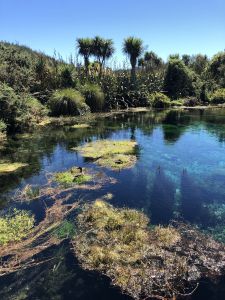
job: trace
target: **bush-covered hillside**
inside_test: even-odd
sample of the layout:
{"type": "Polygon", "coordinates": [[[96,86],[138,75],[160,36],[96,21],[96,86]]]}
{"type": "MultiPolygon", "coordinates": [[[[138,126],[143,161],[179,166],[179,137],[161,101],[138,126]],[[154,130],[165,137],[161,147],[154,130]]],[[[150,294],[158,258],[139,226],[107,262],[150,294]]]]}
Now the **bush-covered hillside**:
{"type": "Polygon", "coordinates": [[[144,52],[143,42],[140,38],[129,37],[124,40],[123,51],[131,65],[120,69],[106,67],[106,61],[111,58],[115,50],[112,39],[105,39],[98,36],[94,38],[77,38],[77,48],[79,56],[83,59],[83,64],[63,61],[61,57],[51,57],[40,52],[35,51],[25,46],[0,41],[0,114],[1,122],[4,122],[4,130],[11,131],[22,131],[31,128],[47,114],[56,116],[80,114],[98,111],[143,106],[148,106],[156,108],[163,108],[173,106],[217,105],[225,103],[224,97],[221,93],[225,87],[225,52],[221,52],[210,58],[205,55],[170,55],[168,61],[164,61],[153,52],[144,52]],[[84,109],[75,109],[74,102],[83,104],[84,109]],[[82,101],[78,100],[82,96],[82,101]],[[219,98],[216,96],[220,93],[219,98]]]}

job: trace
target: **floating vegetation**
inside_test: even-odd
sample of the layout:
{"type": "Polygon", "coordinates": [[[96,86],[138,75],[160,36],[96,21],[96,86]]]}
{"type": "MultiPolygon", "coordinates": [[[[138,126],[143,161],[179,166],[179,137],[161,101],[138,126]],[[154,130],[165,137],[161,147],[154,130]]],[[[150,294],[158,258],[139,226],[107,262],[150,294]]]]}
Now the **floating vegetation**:
{"type": "Polygon", "coordinates": [[[44,187],[35,186],[28,184],[21,190],[19,188],[15,193],[13,197],[13,201],[18,202],[27,202],[35,200],[39,200],[40,198],[44,196],[46,197],[50,197],[56,193],[60,192],[55,188],[54,188],[49,185],[43,186],[44,187]]]}
{"type": "MultiPolygon", "coordinates": [[[[40,200],[44,197],[53,197],[53,196],[63,192],[68,193],[72,192],[77,189],[82,190],[98,190],[102,188],[106,184],[114,184],[118,182],[115,178],[107,176],[104,172],[97,172],[87,173],[87,168],[82,168],[83,175],[78,178],[74,181],[70,180],[72,175],[74,179],[74,174],[80,174],[81,170],[75,167],[65,172],[49,174],[48,183],[43,186],[36,186],[28,184],[23,188],[16,190],[12,198],[13,202],[25,202],[36,201],[40,200]],[[55,185],[55,180],[56,182],[55,176],[57,176],[61,182],[57,182],[59,183],[57,187],[55,185]],[[84,172],[86,177],[83,178],[84,172]],[[64,173],[70,173],[68,174],[64,175],[64,173]]],[[[104,199],[109,200],[113,198],[113,196],[111,193],[107,193],[104,199]]]]}
{"type": "Polygon", "coordinates": [[[27,166],[28,164],[16,162],[15,163],[5,162],[6,161],[2,162],[0,160],[0,174],[4,174],[11,173],[17,171],[17,170],[27,166]]]}
{"type": "Polygon", "coordinates": [[[101,200],[98,200],[93,203],[84,205],[83,209],[77,218],[78,233],[73,240],[73,245],[75,253],[84,269],[92,270],[96,270],[108,276],[112,280],[112,284],[120,287],[122,291],[136,299],[156,298],[159,299],[174,298],[179,295],[190,295],[195,291],[198,285],[197,281],[202,277],[207,277],[218,275],[225,271],[225,249],[223,245],[216,242],[207,236],[202,234],[193,228],[182,224],[166,227],[162,227],[158,226],[150,229],[148,226],[149,220],[143,213],[130,209],[118,209],[101,200]]]}
{"type": "Polygon", "coordinates": [[[78,167],[79,168],[74,167],[64,172],[60,172],[55,174],[54,176],[54,180],[60,184],[66,187],[67,186],[71,186],[75,184],[79,184],[78,185],[91,181],[92,177],[92,175],[88,174],[89,173],[85,174],[86,169],[78,167]]]}
{"type": "Polygon", "coordinates": [[[42,256],[38,260],[37,255],[43,252],[47,249],[53,246],[58,245],[71,233],[71,226],[67,224],[67,216],[75,209],[79,206],[78,202],[70,204],[66,204],[71,194],[69,194],[62,198],[61,192],[56,191],[52,197],[53,203],[52,207],[47,207],[45,213],[45,218],[37,225],[33,227],[34,222],[29,213],[16,213],[17,219],[12,219],[6,222],[11,222],[13,230],[18,227],[22,229],[23,226],[23,231],[19,230],[17,234],[20,238],[14,239],[14,242],[6,244],[7,241],[12,241],[12,239],[6,239],[4,235],[2,235],[2,230],[4,223],[0,223],[0,236],[3,241],[0,245],[0,276],[2,276],[24,269],[41,264],[53,258],[48,256],[49,257],[42,256]]]}
{"type": "Polygon", "coordinates": [[[27,236],[29,232],[30,232],[34,225],[34,217],[30,215],[27,211],[20,211],[15,209],[11,214],[5,216],[0,218],[0,246],[5,245],[11,242],[16,242],[20,241],[27,236]]]}
{"type": "Polygon", "coordinates": [[[76,124],[71,126],[72,128],[81,129],[90,128],[91,127],[90,124],[82,123],[84,124],[76,124]]]}
{"type": "Polygon", "coordinates": [[[24,196],[27,200],[28,200],[39,197],[40,195],[40,188],[37,186],[33,186],[28,184],[28,186],[27,184],[23,190],[24,196]]]}
{"type": "Polygon", "coordinates": [[[110,200],[115,196],[111,193],[108,193],[102,197],[104,198],[102,199],[106,200],[110,200]]]}
{"type": "Polygon", "coordinates": [[[91,158],[95,159],[106,156],[116,154],[134,154],[134,151],[137,144],[133,141],[123,140],[114,141],[116,140],[101,140],[97,141],[88,143],[83,146],[75,148],[76,150],[80,151],[83,156],[87,158],[91,158]]]}
{"type": "Polygon", "coordinates": [[[115,154],[115,155],[103,157],[98,159],[97,162],[99,165],[110,168],[115,170],[120,169],[130,168],[133,167],[137,160],[136,156],[134,155],[115,154]]]}
{"type": "Polygon", "coordinates": [[[135,152],[137,144],[133,141],[124,140],[120,141],[106,140],[97,141],[88,143],[83,146],[74,149],[81,152],[84,157],[94,159],[101,166],[110,168],[115,169],[120,169],[132,167],[136,163],[136,159],[135,152]]]}

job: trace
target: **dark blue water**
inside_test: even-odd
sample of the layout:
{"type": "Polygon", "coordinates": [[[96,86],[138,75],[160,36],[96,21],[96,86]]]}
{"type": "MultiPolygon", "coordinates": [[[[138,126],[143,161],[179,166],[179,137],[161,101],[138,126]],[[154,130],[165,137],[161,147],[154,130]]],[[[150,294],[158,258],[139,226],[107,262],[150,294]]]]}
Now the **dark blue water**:
{"type": "MultiPolygon", "coordinates": [[[[92,127],[85,129],[73,129],[68,126],[40,130],[31,135],[11,137],[0,151],[0,158],[12,161],[22,161],[30,165],[19,172],[6,176],[0,176],[0,204],[3,209],[15,205],[10,199],[16,190],[21,189],[27,184],[42,186],[46,184],[48,174],[59,171],[65,170],[73,166],[85,166],[104,171],[108,175],[118,180],[116,184],[106,184],[98,191],[76,191],[73,196],[74,200],[81,197],[86,201],[91,201],[107,193],[113,193],[112,204],[121,207],[125,206],[142,210],[149,216],[152,224],[167,224],[174,219],[185,221],[196,225],[202,230],[213,235],[217,240],[225,242],[225,109],[211,109],[201,110],[194,109],[190,110],[153,111],[134,113],[130,112],[96,120],[92,122],[92,127]],[[117,171],[102,169],[91,162],[86,161],[76,152],[71,149],[83,143],[97,139],[135,139],[138,145],[138,159],[136,164],[132,169],[117,171]]],[[[96,273],[80,270],[78,263],[70,250],[70,245],[66,244],[50,250],[57,259],[52,263],[47,264],[0,279],[0,299],[78,299],[83,300],[96,299],[129,299],[129,297],[120,294],[119,290],[111,287],[108,280],[96,273]],[[57,260],[57,269],[55,266],[57,260]]],[[[189,299],[225,299],[225,284],[223,277],[214,284],[204,280],[195,294],[189,299]]],[[[21,204],[23,208],[30,209],[38,218],[42,218],[44,211],[41,203],[21,204]]]]}

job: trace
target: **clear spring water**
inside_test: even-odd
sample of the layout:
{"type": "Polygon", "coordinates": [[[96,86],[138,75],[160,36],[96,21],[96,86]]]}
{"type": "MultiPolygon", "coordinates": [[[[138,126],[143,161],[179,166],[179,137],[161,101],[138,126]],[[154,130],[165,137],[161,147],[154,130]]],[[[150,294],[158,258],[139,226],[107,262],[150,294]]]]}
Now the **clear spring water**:
{"type": "MultiPolygon", "coordinates": [[[[24,162],[30,165],[19,172],[6,176],[0,176],[0,200],[1,210],[16,205],[9,199],[17,189],[21,189],[27,184],[40,186],[46,183],[46,174],[59,171],[65,170],[73,166],[88,166],[99,169],[96,165],[83,159],[79,154],[71,150],[71,148],[95,139],[134,139],[138,144],[138,161],[132,169],[117,171],[103,170],[118,181],[113,185],[106,185],[98,191],[78,191],[72,196],[75,200],[81,198],[87,201],[91,201],[107,193],[111,193],[115,196],[110,200],[113,205],[130,207],[142,210],[149,216],[152,224],[166,224],[175,219],[189,222],[196,225],[201,229],[213,235],[216,239],[225,242],[225,109],[191,109],[189,110],[173,110],[124,113],[92,121],[92,128],[80,129],[74,129],[67,126],[46,129],[29,135],[20,135],[11,137],[5,145],[0,147],[0,159],[24,162]]],[[[58,299],[103,300],[131,299],[121,294],[117,289],[110,287],[109,280],[93,272],[81,270],[70,249],[70,245],[65,242],[63,246],[49,250],[55,257],[54,264],[50,262],[44,265],[8,276],[0,279],[0,299],[58,299]]],[[[215,299],[220,300],[225,299],[225,280],[222,278],[215,283],[210,283],[204,280],[197,291],[191,298],[198,300],[215,299]]],[[[16,204],[17,207],[31,210],[35,214],[37,219],[43,218],[44,212],[43,202],[36,201],[29,204],[16,204]]]]}

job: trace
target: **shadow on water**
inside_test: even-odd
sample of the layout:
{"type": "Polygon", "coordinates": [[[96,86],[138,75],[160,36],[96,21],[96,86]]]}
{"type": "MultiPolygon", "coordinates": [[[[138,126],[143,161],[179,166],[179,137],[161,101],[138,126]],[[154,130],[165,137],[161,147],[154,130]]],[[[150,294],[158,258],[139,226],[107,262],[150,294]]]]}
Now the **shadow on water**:
{"type": "Polygon", "coordinates": [[[153,184],[152,191],[150,195],[150,199],[151,203],[150,207],[151,215],[151,220],[153,224],[167,224],[172,219],[173,215],[174,208],[175,194],[175,189],[174,185],[165,174],[163,170],[159,167],[157,171],[156,172],[155,178],[153,184]]]}
{"type": "MultiPolygon", "coordinates": [[[[39,266],[28,269],[20,272],[20,274],[13,274],[3,278],[0,278],[0,286],[4,286],[4,288],[0,290],[0,297],[2,300],[21,299],[41,299],[45,300],[66,299],[73,299],[80,300],[84,299],[89,300],[103,300],[107,299],[112,300],[130,300],[130,297],[120,293],[120,290],[110,285],[110,281],[107,277],[99,275],[97,272],[86,271],[81,269],[78,262],[69,248],[72,246],[65,242],[58,248],[54,247],[48,250],[49,253],[55,259],[39,266]]],[[[48,253],[44,253],[45,257],[48,253]]]]}
{"type": "Polygon", "coordinates": [[[202,202],[203,202],[201,190],[199,188],[192,179],[190,175],[189,177],[187,170],[182,173],[181,180],[181,198],[180,196],[181,202],[181,212],[184,219],[190,222],[199,221],[200,221],[202,212],[202,202]]]}

